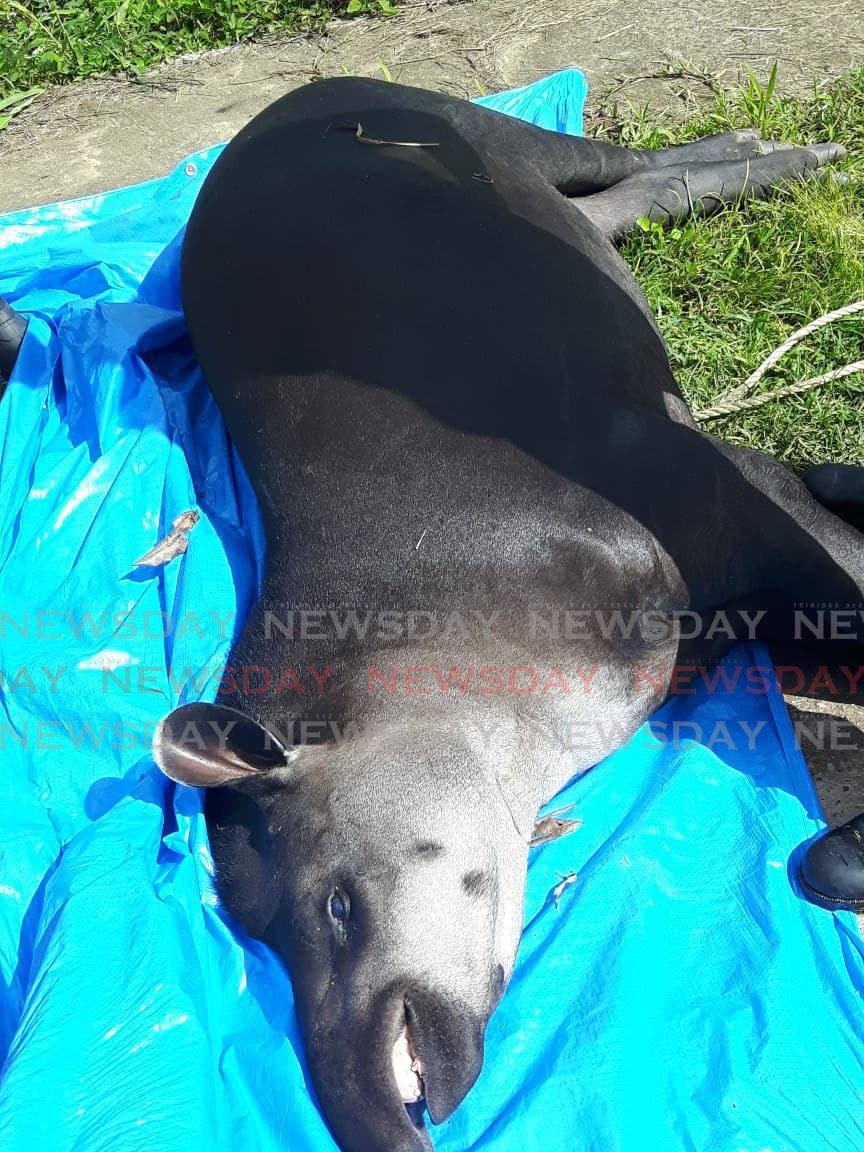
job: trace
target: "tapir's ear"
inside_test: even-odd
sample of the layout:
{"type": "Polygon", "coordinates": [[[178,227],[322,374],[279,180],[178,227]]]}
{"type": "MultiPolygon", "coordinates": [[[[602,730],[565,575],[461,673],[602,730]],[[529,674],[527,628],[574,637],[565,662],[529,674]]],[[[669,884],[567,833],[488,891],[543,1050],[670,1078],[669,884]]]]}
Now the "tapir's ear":
{"type": "Polygon", "coordinates": [[[285,765],[293,758],[294,750],[289,751],[266,729],[237,710],[210,703],[194,703],[177,708],[162,720],[155,732],[153,742],[153,754],[158,767],[172,780],[195,787],[212,787],[251,777],[285,765]]]}

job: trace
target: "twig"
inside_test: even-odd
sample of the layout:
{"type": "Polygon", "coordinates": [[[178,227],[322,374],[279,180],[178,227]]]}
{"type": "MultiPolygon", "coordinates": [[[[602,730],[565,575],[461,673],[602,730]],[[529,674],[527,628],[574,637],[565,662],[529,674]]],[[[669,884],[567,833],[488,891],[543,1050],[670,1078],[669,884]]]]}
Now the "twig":
{"type": "MultiPolygon", "coordinates": [[[[358,122],[351,122],[336,126],[340,130],[353,130],[357,140],[362,143],[371,145],[395,147],[424,148],[434,148],[440,146],[438,142],[426,142],[387,140],[370,137],[364,134],[362,123],[358,122]]],[[[325,138],[329,133],[330,129],[335,126],[330,124],[325,132],[325,138]]]]}
{"type": "Polygon", "coordinates": [[[570,805],[563,808],[555,810],[536,822],[529,843],[529,847],[535,847],[563,837],[577,831],[584,822],[580,819],[569,819],[562,817],[561,813],[571,811],[575,805],[570,805]]]}

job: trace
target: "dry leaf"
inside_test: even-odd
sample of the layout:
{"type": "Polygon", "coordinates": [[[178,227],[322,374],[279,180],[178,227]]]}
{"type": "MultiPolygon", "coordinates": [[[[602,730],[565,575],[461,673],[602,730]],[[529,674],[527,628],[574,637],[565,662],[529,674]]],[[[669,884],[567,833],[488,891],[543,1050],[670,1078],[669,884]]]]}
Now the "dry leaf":
{"type": "Polygon", "coordinates": [[[198,513],[192,509],[184,512],[174,520],[171,532],[166,537],[160,541],[143,556],[134,562],[134,567],[157,567],[165,565],[175,558],[185,553],[188,547],[187,533],[193,528],[200,518],[198,513]]]}

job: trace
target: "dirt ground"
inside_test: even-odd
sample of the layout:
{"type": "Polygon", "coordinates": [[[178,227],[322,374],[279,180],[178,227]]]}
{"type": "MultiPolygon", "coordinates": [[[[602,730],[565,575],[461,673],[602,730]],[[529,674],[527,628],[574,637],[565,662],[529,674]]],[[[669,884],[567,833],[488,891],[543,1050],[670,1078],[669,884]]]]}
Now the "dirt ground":
{"type": "MultiPolygon", "coordinates": [[[[91,193],[164,174],[190,152],[229,138],[254,114],[286,90],[318,77],[348,73],[382,77],[468,96],[524,84],[560,68],[579,66],[592,83],[588,109],[596,115],[611,102],[645,104],[672,112],[706,96],[700,72],[731,82],[751,68],[763,79],[777,60],[779,92],[806,93],[864,60],[864,0],[777,0],[766,10],[747,0],[729,0],[712,8],[699,0],[645,6],[636,0],[551,0],[530,8],[521,0],[410,0],[397,18],[335,22],[325,36],[284,38],[175,61],[138,82],[111,78],[49,91],[0,134],[0,211],[91,193]]],[[[861,753],[847,746],[864,741],[864,708],[801,701],[792,710],[794,720],[810,724],[817,713],[824,721],[825,749],[804,749],[829,819],[838,823],[864,809],[864,773],[861,753]]]]}
{"type": "Polygon", "coordinates": [[[864,0],[777,0],[766,10],[742,0],[711,6],[700,0],[645,5],[635,0],[547,0],[541,5],[526,5],[523,0],[408,0],[398,17],[335,22],[326,36],[277,39],[170,63],[138,83],[118,78],[84,83],[48,92],[0,134],[0,211],[77,196],[162,175],[188,153],[226,139],[280,93],[316,77],[349,73],[383,77],[468,96],[524,84],[558,69],[578,65],[590,78],[593,109],[608,99],[673,107],[706,94],[699,70],[731,81],[750,68],[765,79],[775,59],[779,64],[779,91],[804,92],[864,60],[864,0]]]}

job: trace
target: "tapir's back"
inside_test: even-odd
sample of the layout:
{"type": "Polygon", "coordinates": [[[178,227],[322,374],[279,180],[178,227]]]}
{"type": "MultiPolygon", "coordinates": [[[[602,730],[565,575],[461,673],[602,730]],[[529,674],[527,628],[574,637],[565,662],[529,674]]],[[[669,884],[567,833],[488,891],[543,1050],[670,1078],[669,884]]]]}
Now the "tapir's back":
{"type": "Polygon", "coordinates": [[[502,576],[510,568],[537,599],[563,583],[577,600],[584,576],[614,603],[653,593],[644,582],[669,531],[656,512],[672,505],[660,490],[699,492],[690,453],[704,452],[708,442],[668,417],[666,404],[676,389],[660,337],[630,274],[598,231],[518,153],[494,138],[498,114],[434,94],[374,82],[345,80],[312,85],[283,98],[238,135],[214,167],[190,220],[184,255],[184,304],[196,352],[263,505],[271,559],[269,597],[302,595],[308,603],[377,603],[385,587],[391,603],[499,596],[502,576]]]}
{"type": "Polygon", "coordinates": [[[451,428],[506,438],[565,475],[589,429],[594,441],[607,415],[630,405],[663,407],[661,382],[674,389],[661,341],[641,305],[637,288],[611,249],[570,203],[516,156],[485,150],[482,130],[494,113],[422,91],[361,81],[314,84],[284,98],[259,117],[231,143],[206,183],[190,223],[184,258],[184,304],[197,351],[235,437],[244,438],[238,425],[260,426],[259,410],[292,426],[308,400],[327,406],[330,380],[411,400],[451,428]]]}

